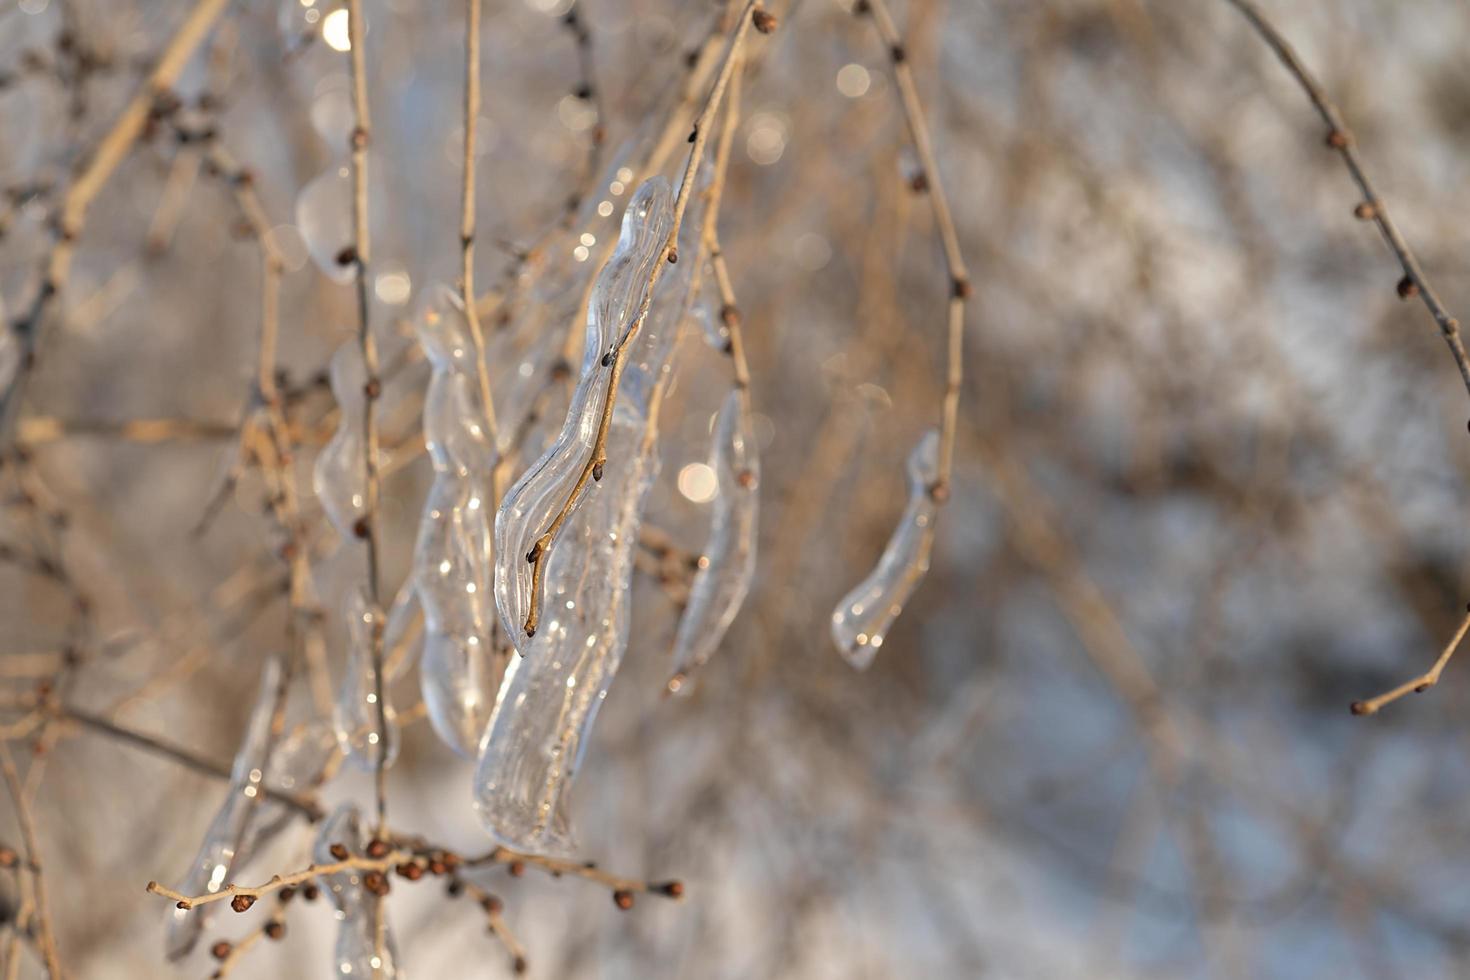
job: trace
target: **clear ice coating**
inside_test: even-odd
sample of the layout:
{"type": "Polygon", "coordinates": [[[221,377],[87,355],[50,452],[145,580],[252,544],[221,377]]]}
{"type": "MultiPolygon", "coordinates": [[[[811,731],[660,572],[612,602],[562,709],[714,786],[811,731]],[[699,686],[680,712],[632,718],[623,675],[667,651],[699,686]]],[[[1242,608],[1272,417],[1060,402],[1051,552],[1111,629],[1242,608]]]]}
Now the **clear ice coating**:
{"type": "Polygon", "coordinates": [[[873,572],[841,600],[832,614],[831,632],[839,651],[852,667],[861,670],[869,666],[893,623],[929,568],[937,506],[929,490],[938,476],[938,431],[928,430],[907,459],[908,502],[901,518],[873,572]]]}
{"type": "Polygon", "coordinates": [[[339,747],[348,761],[362,769],[376,769],[380,751],[386,750],[385,765],[392,765],[398,748],[398,734],[394,711],[388,697],[389,677],[385,674],[382,684],[387,731],[379,732],[380,716],[373,670],[373,634],[383,614],[371,601],[365,587],[358,587],[349,593],[344,609],[347,631],[347,653],[344,676],[339,687],[333,714],[334,727],[339,747]]]}
{"type": "MultiPolygon", "coordinates": [[[[232,767],[229,787],[225,799],[211,822],[189,870],[176,887],[179,892],[191,896],[217,892],[226,882],[237,859],[242,858],[247,845],[255,806],[262,793],[261,786],[270,749],[271,725],[283,666],[274,658],[267,661],[260,683],[258,697],[252,709],[232,767]]],[[[166,955],[171,960],[178,960],[189,953],[202,933],[207,913],[213,905],[190,910],[172,909],[166,931],[166,955]]]]}
{"type": "MultiPolygon", "coordinates": [[[[404,975],[398,966],[399,955],[381,898],[363,888],[359,870],[350,868],[319,877],[321,882],[331,896],[340,922],[334,955],[336,968],[334,975],[372,980],[403,980],[404,975]],[[380,917],[382,917],[383,940],[381,957],[378,951],[376,937],[380,917]]],[[[333,845],[341,844],[354,854],[363,854],[369,841],[363,829],[360,814],[355,804],[345,802],[323,821],[313,847],[313,864],[326,865],[340,863],[331,852],[333,845]]]]}
{"type": "Polygon", "coordinates": [[[297,228],[314,262],[328,278],[340,284],[351,283],[355,274],[354,264],[339,261],[344,249],[354,243],[353,206],[353,182],[351,167],[344,162],[330,167],[307,184],[298,195],[295,207],[297,228]]]}
{"type": "Polygon", "coordinates": [[[476,354],[460,298],[441,284],[418,321],[419,338],[432,368],[423,410],[424,436],[435,474],[420,521],[412,574],[425,618],[423,654],[420,669],[421,688],[432,725],[443,741],[461,755],[473,759],[493,705],[502,672],[490,644],[494,620],[491,491],[496,452],[488,435],[478,381],[476,354]]]}
{"type": "MultiPolygon", "coordinates": [[[[668,180],[656,176],[639,185],[624,215],[618,246],[597,277],[588,308],[582,368],[562,430],[549,449],[523,473],[501,503],[495,519],[495,599],[500,622],[519,652],[525,653],[532,644],[524,629],[531,602],[532,567],[526,556],[568,498],[585,465],[595,441],[601,409],[600,382],[609,369],[602,365],[603,356],[617,343],[641,307],[654,264],[660,261],[672,222],[672,193],[668,180]]],[[[573,511],[583,506],[586,494],[573,511]]]]}
{"type": "MultiPolygon", "coordinates": [[[[656,443],[651,436],[649,414],[654,391],[668,369],[678,321],[688,312],[691,262],[672,266],[661,279],[644,326],[627,348],[627,366],[608,435],[609,464],[600,482],[590,484],[582,505],[569,520],[547,562],[542,622],[535,637],[507,669],[482,747],[474,779],[474,803],[482,825],[501,844],[522,852],[568,855],[576,850],[569,809],[572,783],[586,749],[595,718],[620,665],[629,638],[633,565],[646,496],[659,471],[656,443]]],[[[695,255],[701,222],[697,208],[691,207],[681,231],[679,248],[695,255]]]]}
{"type": "Polygon", "coordinates": [[[357,340],[352,340],[341,345],[333,355],[330,366],[330,384],[339,408],[337,427],[332,437],[316,458],[313,471],[313,487],[327,516],[340,535],[346,538],[354,537],[354,525],[364,513],[367,487],[365,465],[366,444],[363,429],[366,374],[357,340]]]}
{"type": "Polygon", "coordinates": [[[748,395],[737,389],[729,392],[717,419],[709,464],[716,474],[718,491],[714,501],[709,537],[675,639],[673,674],[667,684],[670,692],[688,691],[690,675],[713,655],[746,598],[755,570],[759,505],[759,458],[750,416],[748,395]]]}
{"type": "MultiPolygon", "coordinates": [[[[694,304],[690,312],[691,317],[696,323],[709,346],[719,351],[727,350],[729,343],[729,331],[715,303],[701,301],[694,304]]],[[[716,275],[711,264],[706,263],[701,275],[704,291],[712,290],[716,275]]]]}

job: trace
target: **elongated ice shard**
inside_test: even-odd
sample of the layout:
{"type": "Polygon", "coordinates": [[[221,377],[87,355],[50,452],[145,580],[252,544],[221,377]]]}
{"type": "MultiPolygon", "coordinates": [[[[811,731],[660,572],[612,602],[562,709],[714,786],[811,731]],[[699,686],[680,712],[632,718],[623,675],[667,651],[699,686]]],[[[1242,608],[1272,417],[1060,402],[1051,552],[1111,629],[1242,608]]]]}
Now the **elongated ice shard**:
{"type": "MultiPolygon", "coordinates": [[[[690,315],[700,330],[709,346],[722,352],[727,350],[730,342],[729,328],[725,322],[718,304],[703,296],[699,296],[691,308],[690,315]]],[[[710,294],[715,288],[715,274],[712,264],[707,263],[701,273],[702,290],[703,294],[710,294]]]]}
{"type": "Polygon", "coordinates": [[[869,666],[893,623],[929,568],[937,506],[930,491],[937,477],[939,433],[930,429],[921,439],[907,459],[908,504],[874,571],[842,599],[832,614],[831,632],[839,651],[854,668],[861,670],[869,666]]]}
{"type": "Polygon", "coordinates": [[[542,625],[526,653],[514,657],[505,677],[475,773],[475,805],[482,824],[499,843],[523,852],[568,855],[577,849],[569,819],[569,789],[584,752],[595,716],[618,668],[628,639],[633,556],[644,498],[658,471],[657,454],[621,456],[619,465],[588,491],[586,503],[570,521],[562,540],[549,559],[547,596],[542,625]]]}
{"type": "MultiPolygon", "coordinates": [[[[646,496],[660,469],[655,440],[651,438],[649,413],[654,392],[667,371],[677,323],[688,312],[690,264],[674,266],[661,278],[645,324],[626,352],[627,366],[608,434],[608,465],[600,482],[590,484],[582,506],[569,520],[547,563],[542,623],[531,643],[507,668],[475,772],[474,800],[481,823],[499,843],[524,852],[568,855],[576,850],[569,809],[572,783],[588,743],[597,712],[619,668],[629,637],[633,564],[646,496]]],[[[693,256],[700,228],[698,214],[693,207],[681,230],[679,248],[693,256]]]]}
{"type": "Polygon", "coordinates": [[[414,582],[425,617],[424,653],[420,666],[421,687],[432,725],[440,738],[460,755],[473,758],[493,706],[501,672],[491,648],[494,567],[491,493],[496,451],[488,435],[484,405],[480,395],[475,350],[460,298],[441,284],[417,322],[418,334],[432,369],[423,411],[424,435],[435,473],[421,519],[414,560],[414,582]]]}
{"type": "Polygon", "coordinates": [[[332,357],[330,368],[331,389],[340,408],[336,431],[314,461],[313,486],[326,514],[340,535],[346,538],[354,537],[354,525],[364,512],[366,497],[365,442],[363,431],[366,373],[356,340],[342,344],[332,357]]]}
{"type": "Polygon", "coordinates": [[[667,685],[671,692],[688,691],[690,674],[707,661],[719,645],[747,595],[755,569],[759,503],[759,457],[750,416],[748,393],[735,389],[727,396],[716,422],[710,465],[718,477],[709,537],[676,634],[673,673],[667,685]]]}
{"type": "MultiPolygon", "coordinates": [[[[176,887],[179,892],[191,896],[217,892],[226,883],[237,860],[246,846],[253,814],[259,797],[270,747],[271,723],[279,691],[282,666],[275,658],[267,661],[260,683],[258,696],[250,715],[232,767],[229,787],[225,798],[211,823],[189,870],[176,887]]],[[[208,905],[190,910],[171,910],[166,932],[166,953],[169,960],[177,960],[188,954],[200,937],[208,912],[215,906],[208,905]]]]}
{"type": "Polygon", "coordinates": [[[382,686],[386,731],[380,732],[380,715],[373,669],[374,630],[381,629],[382,611],[372,603],[364,586],[349,592],[344,611],[347,629],[347,658],[333,713],[335,731],[339,747],[348,761],[361,769],[372,770],[376,768],[380,751],[386,751],[385,765],[392,765],[398,748],[398,734],[395,714],[388,693],[389,677],[384,676],[382,686]]]}
{"type": "Polygon", "coordinates": [[[539,536],[544,533],[569,498],[593,448],[602,407],[601,384],[609,369],[602,364],[603,357],[624,333],[642,305],[653,266],[661,260],[672,221],[672,193],[668,181],[658,176],[641,184],[624,213],[619,244],[598,276],[587,312],[585,342],[580,378],[561,432],[550,448],[522,475],[504,499],[495,518],[495,596],[500,622],[521,653],[531,646],[524,628],[531,602],[532,568],[526,557],[539,536]]]}
{"type": "MultiPolygon", "coordinates": [[[[403,980],[404,975],[398,966],[399,958],[395,941],[379,896],[362,887],[361,872],[350,868],[323,876],[319,879],[332,897],[340,924],[335,949],[335,969],[332,976],[358,978],[365,980],[403,980]],[[376,940],[380,917],[382,917],[383,941],[380,955],[376,940]]],[[[339,864],[339,860],[332,852],[333,845],[341,845],[353,854],[363,854],[369,842],[356,804],[341,804],[322,824],[313,847],[313,862],[317,865],[339,864]]]]}

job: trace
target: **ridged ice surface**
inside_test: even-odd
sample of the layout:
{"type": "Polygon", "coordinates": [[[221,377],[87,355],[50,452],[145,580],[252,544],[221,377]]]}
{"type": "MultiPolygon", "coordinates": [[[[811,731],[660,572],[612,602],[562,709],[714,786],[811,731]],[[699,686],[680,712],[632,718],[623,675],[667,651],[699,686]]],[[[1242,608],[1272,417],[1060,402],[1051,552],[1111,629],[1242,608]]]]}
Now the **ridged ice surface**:
{"type": "MultiPolygon", "coordinates": [[[[378,953],[376,939],[379,917],[387,915],[381,898],[361,887],[361,873],[353,868],[320,877],[336,908],[340,925],[334,950],[335,966],[333,976],[379,980],[403,980],[396,943],[386,917],[382,923],[384,935],[382,955],[378,953]]],[[[324,865],[339,863],[331,851],[333,844],[342,844],[353,854],[361,856],[369,842],[356,804],[346,803],[334,810],[321,824],[313,849],[313,864],[324,865]]]]}
{"type": "Polygon", "coordinates": [[[832,615],[831,626],[832,637],[842,655],[855,669],[865,669],[872,661],[893,623],[929,568],[937,508],[929,489],[937,478],[938,432],[932,429],[924,435],[907,460],[908,503],[874,571],[840,601],[832,615]]]}
{"type": "Polygon", "coordinates": [[[339,407],[337,427],[328,443],[318,455],[313,468],[313,488],[334,528],[345,538],[354,538],[354,525],[363,514],[366,500],[365,439],[363,429],[366,374],[357,340],[343,343],[333,355],[330,366],[331,389],[339,407]]]}
{"type": "MultiPolygon", "coordinates": [[[[600,707],[618,670],[629,639],[633,561],[646,497],[659,469],[655,442],[648,437],[650,404],[655,385],[667,370],[677,322],[688,312],[690,263],[672,266],[661,279],[645,325],[626,351],[628,362],[608,437],[608,464],[602,481],[590,485],[582,506],[567,523],[548,561],[542,621],[535,638],[507,669],[475,773],[474,800],[482,824],[499,843],[524,852],[568,855],[576,849],[569,808],[572,785],[600,707]]],[[[678,246],[694,255],[699,226],[697,213],[686,218],[678,246]]]]}
{"type": "MultiPolygon", "coordinates": [[[[526,556],[569,497],[591,453],[602,408],[601,391],[609,370],[601,361],[641,307],[652,268],[661,258],[672,221],[672,193],[667,180],[657,177],[644,182],[635,193],[624,215],[618,246],[596,279],[586,319],[585,346],[579,379],[560,434],[547,451],[524,472],[504,498],[495,518],[495,598],[501,624],[522,654],[531,646],[524,629],[531,602],[532,568],[526,556]]],[[[585,506],[585,494],[576,507],[585,506]]]]}
{"type": "Polygon", "coordinates": [[[705,663],[718,647],[746,597],[755,571],[759,507],[759,458],[750,416],[748,394],[732,389],[723,404],[716,423],[709,464],[718,478],[708,540],[676,633],[673,673],[667,687],[673,692],[688,691],[691,672],[705,663]]]}
{"type": "MultiPolygon", "coordinates": [[[[281,663],[274,658],[267,661],[259,686],[259,692],[232,766],[230,781],[225,797],[209,826],[189,870],[175,889],[190,896],[217,892],[229,879],[231,871],[247,846],[252,818],[259,798],[270,745],[271,723],[280,681],[281,663]]],[[[172,909],[166,931],[166,954],[170,960],[180,959],[191,951],[202,932],[207,915],[214,905],[188,910],[172,909]]]]}
{"type": "Polygon", "coordinates": [[[350,591],[345,603],[344,614],[347,631],[347,647],[344,675],[339,685],[333,715],[334,727],[339,747],[348,761],[360,769],[375,770],[380,751],[386,751],[385,765],[391,765],[396,757],[398,742],[396,715],[388,698],[388,687],[391,679],[385,675],[382,686],[387,724],[385,733],[378,730],[380,721],[373,667],[373,630],[384,614],[371,601],[364,586],[350,591]]]}
{"type": "Polygon", "coordinates": [[[423,410],[423,432],[435,475],[420,520],[413,570],[414,581],[425,618],[423,653],[420,663],[421,688],[432,725],[441,739],[459,754],[473,758],[493,705],[501,674],[492,651],[491,634],[494,623],[491,488],[496,453],[487,432],[472,339],[460,298],[440,285],[417,323],[420,340],[432,369],[423,410]]]}

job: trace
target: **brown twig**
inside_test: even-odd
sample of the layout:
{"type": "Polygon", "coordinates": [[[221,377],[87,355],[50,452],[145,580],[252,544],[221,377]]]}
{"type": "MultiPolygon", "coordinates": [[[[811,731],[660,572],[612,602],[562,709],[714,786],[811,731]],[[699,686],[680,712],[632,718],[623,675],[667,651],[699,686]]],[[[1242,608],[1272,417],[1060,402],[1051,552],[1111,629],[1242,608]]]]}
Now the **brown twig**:
{"type": "Polygon", "coordinates": [[[356,527],[366,549],[368,589],[374,610],[370,633],[374,693],[378,719],[378,749],[375,768],[376,834],[380,839],[386,835],[386,777],[388,720],[383,671],[383,629],[376,527],[379,493],[379,440],[375,404],[381,392],[376,343],[371,329],[368,272],[370,257],[367,156],[371,130],[368,102],[363,20],[361,0],[347,0],[354,125],[350,138],[352,168],[354,245],[352,250],[359,315],[358,338],[366,376],[363,413],[365,484],[363,513],[356,527]]]}
{"type": "Polygon", "coordinates": [[[949,282],[946,384],[943,403],[939,456],[936,480],[930,491],[936,502],[943,503],[949,494],[960,393],[963,380],[963,337],[966,302],[971,289],[954,222],[941,179],[922,105],[903,41],[885,0],[861,0],[854,9],[858,12],[870,12],[882,42],[887,46],[893,76],[900,95],[900,104],[916,150],[924,187],[931,203],[943,251],[949,282]]]}
{"type": "Polygon", "coordinates": [[[1444,669],[1470,630],[1470,609],[1467,613],[1431,668],[1422,674],[1384,693],[1372,698],[1353,702],[1349,708],[1354,715],[1374,715],[1383,707],[1411,693],[1422,693],[1437,684],[1444,669]]]}
{"type": "MultiPolygon", "coordinates": [[[[230,779],[230,768],[199,755],[191,750],[127,728],[100,716],[72,707],[63,707],[56,710],[56,715],[60,720],[74,723],[87,729],[171,760],[199,773],[221,779],[230,779]]],[[[310,797],[277,789],[262,782],[261,787],[264,796],[293,810],[312,822],[320,820],[323,814],[319,805],[310,797]]]]}
{"type": "Polygon", "coordinates": [[[1400,264],[1404,275],[1397,290],[1402,298],[1418,295],[1438,326],[1456,364],[1468,393],[1470,389],[1470,361],[1461,338],[1459,321],[1448,312],[1406,240],[1389,214],[1386,204],[1367,175],[1355,145],[1355,140],[1338,109],[1316,78],[1304,64],[1292,46],[1253,0],[1225,0],[1239,11],[1301,87],[1328,128],[1327,145],[1337,152],[1363,196],[1357,212],[1362,219],[1373,221],[1400,264]]]}

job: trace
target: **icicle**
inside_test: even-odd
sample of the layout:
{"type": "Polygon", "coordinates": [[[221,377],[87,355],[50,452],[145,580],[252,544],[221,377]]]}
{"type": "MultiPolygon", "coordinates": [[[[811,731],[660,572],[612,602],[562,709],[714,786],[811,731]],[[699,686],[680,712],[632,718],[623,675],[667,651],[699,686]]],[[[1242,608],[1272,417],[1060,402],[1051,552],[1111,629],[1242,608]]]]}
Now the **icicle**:
{"type": "MultiPolygon", "coordinates": [[[[724,353],[728,348],[729,342],[729,330],[721,315],[717,304],[707,301],[702,295],[691,309],[691,317],[696,323],[709,346],[724,353]]],[[[701,274],[703,292],[707,293],[714,288],[715,274],[711,264],[706,263],[701,274]]]]}
{"type": "Polygon", "coordinates": [[[387,726],[385,732],[380,733],[376,686],[373,675],[373,633],[382,619],[382,611],[373,605],[364,586],[349,593],[345,608],[348,638],[345,671],[334,709],[334,725],[339,746],[347,759],[357,767],[368,770],[376,769],[380,743],[386,743],[386,765],[392,765],[398,748],[398,736],[395,714],[388,696],[389,677],[384,676],[382,685],[387,726]]]}
{"type": "Polygon", "coordinates": [[[930,429],[907,458],[908,502],[901,519],[873,572],[841,600],[832,616],[832,636],[840,652],[855,669],[865,669],[872,661],[892,624],[929,568],[937,506],[929,492],[937,476],[938,432],[930,429]]]}
{"type": "Polygon", "coordinates": [[[313,471],[313,487],[329,519],[343,538],[355,537],[355,524],[363,513],[366,499],[365,442],[362,430],[366,377],[357,340],[344,343],[333,355],[330,368],[331,387],[339,407],[338,426],[331,439],[317,457],[313,471]]]}
{"type": "MultiPolygon", "coordinates": [[[[383,925],[384,937],[382,959],[377,954],[376,933],[379,916],[387,913],[381,906],[381,898],[363,888],[359,871],[351,868],[321,876],[321,881],[331,896],[341,923],[335,948],[335,976],[363,978],[367,980],[404,980],[404,975],[398,966],[399,956],[392,932],[385,918],[383,925]]],[[[336,864],[340,861],[330,850],[339,843],[355,854],[363,854],[369,841],[363,830],[360,814],[355,804],[347,803],[338,807],[322,824],[313,847],[313,862],[318,865],[336,864]]]]}
{"type": "Polygon", "coordinates": [[[345,162],[331,167],[309,182],[301,191],[296,200],[297,227],[310,255],[321,271],[330,279],[340,284],[351,283],[356,273],[353,262],[342,262],[343,251],[354,242],[353,211],[353,186],[351,169],[345,162]]]}
{"type": "Polygon", "coordinates": [[[484,427],[485,414],[479,392],[475,354],[459,298],[442,285],[418,323],[419,336],[433,369],[424,406],[424,433],[435,475],[421,519],[414,561],[414,581],[425,616],[424,654],[420,669],[421,686],[432,725],[442,740],[462,756],[473,757],[491,710],[501,675],[490,648],[493,576],[490,498],[495,453],[484,427]]]}
{"type": "MultiPolygon", "coordinates": [[[[531,643],[508,667],[484,741],[475,775],[475,806],[483,827],[501,844],[529,853],[571,854],[576,848],[569,816],[570,790],[600,707],[619,667],[629,637],[633,562],[646,496],[660,469],[655,442],[649,435],[649,414],[656,385],[667,371],[677,323],[688,312],[690,264],[672,267],[661,279],[646,322],[626,352],[628,363],[608,435],[609,465],[601,482],[590,484],[582,507],[571,516],[547,564],[543,623],[531,643]]],[[[695,255],[701,224],[693,207],[682,228],[679,247],[695,255]]]]}
{"type": "MultiPolygon", "coordinates": [[[[216,892],[225,884],[246,840],[252,812],[260,795],[282,667],[275,658],[267,661],[259,686],[259,692],[234,761],[227,795],[212,821],[189,870],[175,889],[190,896],[216,892]]],[[[173,909],[167,926],[166,953],[169,960],[177,960],[188,954],[198,940],[210,905],[191,910],[173,909]]]]}
{"type": "Polygon", "coordinates": [[[522,653],[531,645],[524,626],[530,606],[532,569],[526,555],[567,500],[584,467],[595,440],[602,405],[598,389],[608,370],[602,363],[603,356],[618,341],[641,306],[654,263],[661,260],[672,218],[672,193],[667,180],[657,176],[641,184],[625,212],[618,247],[598,277],[589,306],[581,376],[560,434],[549,450],[521,476],[501,504],[495,520],[495,595],[502,626],[522,653]]]}
{"type": "Polygon", "coordinates": [[[718,415],[710,459],[718,487],[707,545],[675,637],[674,672],[667,685],[671,692],[687,691],[690,672],[704,664],[718,647],[747,595],[755,569],[759,499],[759,459],[748,407],[748,396],[740,390],[731,390],[718,415]]]}
{"type": "MultiPolygon", "coordinates": [[[[475,773],[475,805],[482,824],[499,843],[524,852],[569,855],[577,849],[569,820],[569,789],[584,752],[595,716],[618,667],[628,639],[633,559],[644,498],[658,471],[656,452],[619,458],[619,465],[588,490],[586,503],[570,521],[548,562],[546,605],[542,625],[525,654],[514,657],[505,677],[475,773]]],[[[636,454],[636,441],[622,447],[636,454]]]]}

